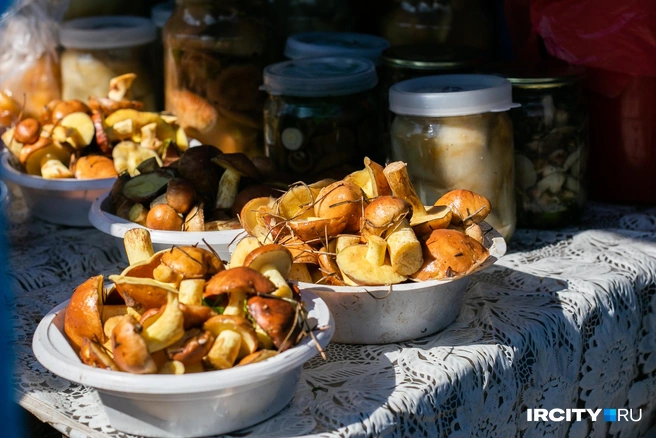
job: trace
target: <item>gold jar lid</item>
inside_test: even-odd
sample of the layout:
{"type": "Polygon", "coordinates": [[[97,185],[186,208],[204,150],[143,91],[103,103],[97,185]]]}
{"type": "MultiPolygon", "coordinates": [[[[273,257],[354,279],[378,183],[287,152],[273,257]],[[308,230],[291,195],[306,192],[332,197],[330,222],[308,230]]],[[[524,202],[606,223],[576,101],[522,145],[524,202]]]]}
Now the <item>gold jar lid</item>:
{"type": "Polygon", "coordinates": [[[536,89],[555,88],[570,85],[579,82],[585,77],[586,71],[584,67],[572,65],[562,62],[540,62],[533,64],[518,65],[516,64],[503,66],[495,71],[508,79],[514,88],[527,89],[536,89]]]}
{"type": "Polygon", "coordinates": [[[471,68],[482,65],[486,60],[485,54],[480,50],[468,47],[427,45],[409,45],[393,47],[385,50],[382,55],[382,61],[384,65],[399,68],[404,68],[416,70],[449,71],[471,68]]]}

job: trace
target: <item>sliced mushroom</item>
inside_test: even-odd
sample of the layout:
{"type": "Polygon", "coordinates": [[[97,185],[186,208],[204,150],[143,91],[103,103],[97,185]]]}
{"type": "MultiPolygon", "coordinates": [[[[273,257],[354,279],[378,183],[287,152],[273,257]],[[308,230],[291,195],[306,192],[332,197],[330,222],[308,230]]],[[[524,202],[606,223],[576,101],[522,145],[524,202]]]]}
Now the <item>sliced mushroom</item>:
{"type": "Polygon", "coordinates": [[[216,199],[215,208],[220,209],[230,209],[234,204],[238,190],[239,182],[241,177],[258,178],[259,174],[257,169],[246,155],[242,153],[232,153],[228,154],[220,154],[211,160],[226,170],[220,178],[216,199]]]}
{"type": "Polygon", "coordinates": [[[80,352],[80,357],[83,363],[101,369],[110,369],[115,371],[119,371],[119,368],[101,344],[85,337],[82,341],[80,352]]]}
{"type": "Polygon", "coordinates": [[[257,248],[249,253],[244,261],[244,265],[259,272],[269,279],[276,286],[276,290],[272,294],[277,296],[291,298],[292,292],[290,287],[287,282],[293,261],[293,257],[290,251],[284,246],[277,244],[268,244],[257,248]]]}
{"type": "Polygon", "coordinates": [[[132,73],[128,73],[110,79],[109,86],[109,90],[107,96],[110,99],[116,102],[119,102],[125,99],[131,87],[133,82],[137,78],[136,74],[132,73]]]}
{"type": "Polygon", "coordinates": [[[142,334],[150,353],[161,350],[171,345],[180,339],[184,334],[184,315],[179,306],[177,293],[169,292],[167,296],[167,303],[163,312],[158,316],[156,320],[143,330],[142,334]]]}
{"type": "Polygon", "coordinates": [[[79,351],[84,337],[103,343],[106,341],[101,317],[103,305],[102,297],[103,291],[103,275],[98,275],[90,278],[76,288],[73,293],[67,307],[64,319],[64,330],[75,350],[79,351]]]}
{"type": "Polygon", "coordinates": [[[245,318],[237,316],[227,315],[218,315],[211,318],[205,322],[203,329],[213,334],[216,339],[206,357],[206,361],[210,363],[214,368],[221,369],[231,368],[235,363],[238,358],[245,357],[255,352],[258,347],[258,339],[254,329],[250,322],[245,318]]]}
{"type": "Polygon", "coordinates": [[[202,363],[202,359],[208,354],[215,340],[215,336],[209,331],[191,330],[186,333],[193,335],[191,336],[187,335],[176,344],[166,349],[166,353],[170,360],[178,361],[182,363],[186,366],[190,365],[194,365],[202,363]]]}
{"type": "Polygon", "coordinates": [[[74,174],[76,179],[91,179],[114,178],[118,176],[112,159],[101,155],[86,155],[88,156],[83,156],[77,159],[75,163],[75,170],[74,174]]]}
{"type": "Polygon", "coordinates": [[[113,330],[111,338],[112,351],[116,365],[123,371],[138,374],[152,374],[157,373],[157,366],[148,349],[146,341],[141,335],[142,327],[132,315],[125,315],[113,330]]]}
{"type": "Polygon", "coordinates": [[[345,280],[348,279],[357,285],[387,285],[400,283],[406,280],[407,277],[398,273],[392,266],[388,257],[382,265],[375,265],[369,262],[366,256],[368,251],[368,245],[354,245],[345,248],[337,254],[336,261],[340,269],[345,280]]]}

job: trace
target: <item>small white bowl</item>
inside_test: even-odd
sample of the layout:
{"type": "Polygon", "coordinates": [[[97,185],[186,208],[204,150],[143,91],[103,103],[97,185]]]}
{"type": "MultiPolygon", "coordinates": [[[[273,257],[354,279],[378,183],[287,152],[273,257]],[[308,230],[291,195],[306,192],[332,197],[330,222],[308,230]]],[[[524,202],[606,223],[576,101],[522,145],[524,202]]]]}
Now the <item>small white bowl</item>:
{"type": "Polygon", "coordinates": [[[314,293],[324,300],[330,309],[336,324],[336,331],[331,342],[350,344],[381,344],[399,342],[415,339],[433,334],[445,328],[455,320],[459,313],[464,299],[464,294],[471,280],[471,275],[490,266],[506,253],[506,243],[502,236],[486,223],[481,223],[482,229],[487,230],[485,246],[489,249],[490,257],[471,274],[453,279],[406,283],[389,286],[365,286],[357,287],[320,285],[300,282],[299,287],[314,293]]]}
{"type": "Polygon", "coordinates": [[[71,178],[61,179],[49,179],[27,174],[15,168],[10,162],[10,153],[5,150],[0,159],[0,176],[3,180],[18,185],[33,216],[45,221],[61,225],[74,226],[90,226],[88,218],[88,212],[93,201],[101,195],[111,190],[116,178],[84,180],[71,178]]]}
{"type": "MultiPolygon", "coordinates": [[[[197,245],[204,248],[210,247],[225,261],[230,259],[230,248],[236,244],[240,235],[246,233],[243,229],[219,231],[184,232],[153,230],[149,229],[154,252],[170,248],[175,245],[197,245]]],[[[116,243],[126,261],[127,259],[123,242],[123,237],[128,230],[135,228],[146,228],[138,224],[109,213],[110,209],[109,192],[106,192],[93,202],[88,213],[88,218],[91,224],[99,230],[116,237],[116,243]]]]}
{"type": "MultiPolygon", "coordinates": [[[[196,437],[226,433],[253,425],[272,416],[284,408],[294,396],[303,364],[318,353],[311,336],[306,336],[298,345],[263,362],[223,370],[184,375],[140,375],[99,369],[83,364],[66,339],[63,329],[67,301],[50,311],[40,322],[33,337],[32,347],[36,358],[47,369],[65,379],[96,389],[112,426],[120,431],[141,436],[174,437],[196,437]]],[[[322,348],[328,344],[333,333],[334,324],[329,309],[322,300],[310,292],[302,291],[302,297],[308,311],[311,325],[323,329],[315,333],[317,341],[322,348]]]]}

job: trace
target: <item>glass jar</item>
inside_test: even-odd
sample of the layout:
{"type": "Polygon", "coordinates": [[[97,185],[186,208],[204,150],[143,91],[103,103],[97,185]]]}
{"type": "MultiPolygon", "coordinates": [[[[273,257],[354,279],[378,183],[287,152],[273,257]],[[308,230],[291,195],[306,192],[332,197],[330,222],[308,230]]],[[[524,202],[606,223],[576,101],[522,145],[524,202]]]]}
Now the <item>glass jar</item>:
{"type": "Polygon", "coordinates": [[[506,112],[517,105],[512,103],[511,84],[503,78],[486,75],[441,75],[412,79],[395,84],[390,90],[390,110],[396,114],[391,129],[392,160],[406,162],[409,175],[419,196],[426,205],[431,205],[448,191],[455,189],[468,189],[487,197],[492,205],[492,211],[486,220],[506,239],[510,238],[516,226],[512,121],[506,112]]]}
{"type": "Polygon", "coordinates": [[[162,35],[163,28],[170,17],[172,13],[174,5],[171,1],[157,4],[151,8],[151,20],[156,27],[157,31],[157,37],[154,46],[153,54],[155,69],[154,81],[156,90],[156,103],[158,109],[164,109],[164,97],[165,93],[164,86],[164,62],[163,57],[164,51],[162,35]]]}
{"type": "Polygon", "coordinates": [[[135,73],[137,77],[132,85],[130,98],[142,102],[145,110],[156,110],[152,68],[153,64],[151,43],[156,40],[156,29],[150,20],[141,17],[121,16],[103,16],[77,19],[65,22],[60,32],[60,41],[64,49],[61,58],[62,98],[86,101],[89,96],[107,96],[110,78],[127,73],[135,73]]]}
{"type": "Polygon", "coordinates": [[[176,115],[180,124],[189,136],[207,144],[214,145],[226,153],[243,152],[250,156],[263,154],[263,130],[262,111],[266,95],[259,90],[262,80],[262,72],[270,57],[270,27],[259,9],[260,1],[248,1],[226,0],[219,2],[204,0],[178,0],[173,13],[164,28],[166,109],[176,115]]]}
{"type": "Polygon", "coordinates": [[[584,69],[569,66],[554,68],[542,66],[528,71],[524,68],[507,76],[513,87],[513,99],[522,106],[510,112],[515,128],[514,134],[518,223],[519,227],[546,228],[560,227],[571,224],[578,218],[587,199],[588,125],[589,114],[582,83],[584,69]]]}
{"type": "Polygon", "coordinates": [[[383,38],[371,35],[357,33],[343,32],[307,32],[290,36],[286,41],[285,50],[285,56],[290,59],[297,59],[311,57],[318,57],[337,56],[367,58],[371,60],[374,64],[379,65],[382,52],[389,47],[389,43],[383,38]]]}
{"type": "Polygon", "coordinates": [[[328,57],[324,58],[308,58],[269,65],[264,71],[264,87],[270,95],[264,109],[266,154],[275,162],[279,170],[288,174],[294,181],[303,180],[308,182],[327,177],[340,178],[351,172],[362,168],[364,156],[368,156],[374,160],[380,160],[376,131],[376,108],[372,89],[377,83],[377,76],[373,62],[365,59],[328,57]]]}

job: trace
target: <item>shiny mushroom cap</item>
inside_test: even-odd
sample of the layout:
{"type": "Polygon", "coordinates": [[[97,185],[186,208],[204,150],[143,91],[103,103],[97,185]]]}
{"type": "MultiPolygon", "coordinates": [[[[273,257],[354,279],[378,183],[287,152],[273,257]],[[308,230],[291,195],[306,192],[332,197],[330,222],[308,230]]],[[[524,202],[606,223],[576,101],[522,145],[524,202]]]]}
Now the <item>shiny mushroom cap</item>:
{"type": "Polygon", "coordinates": [[[380,196],[369,203],[364,211],[363,237],[368,237],[365,235],[374,235],[381,236],[384,232],[398,224],[404,218],[410,220],[412,213],[411,206],[404,200],[400,198],[391,196],[380,196]]]}
{"type": "Polygon", "coordinates": [[[250,252],[246,257],[242,265],[260,272],[266,265],[272,265],[285,278],[288,278],[293,260],[292,252],[284,246],[277,244],[268,244],[259,247],[250,252]]]}
{"type": "Polygon", "coordinates": [[[207,282],[204,293],[204,298],[213,297],[224,294],[234,292],[239,292],[249,294],[267,294],[275,291],[276,287],[270,280],[258,272],[248,267],[235,267],[228,270],[223,270],[216,274],[207,282]]]}
{"type": "Polygon", "coordinates": [[[162,255],[161,262],[187,279],[198,278],[202,278],[213,275],[225,269],[222,261],[213,253],[205,249],[192,246],[183,246],[181,247],[174,247],[162,255]]]}
{"type": "Polygon", "coordinates": [[[452,212],[452,217],[451,221],[453,224],[470,223],[479,223],[485,219],[491,210],[491,202],[484,196],[469,190],[461,189],[449,191],[435,202],[434,206],[446,206],[450,208],[452,212]]]}
{"type": "Polygon", "coordinates": [[[242,176],[253,178],[257,178],[261,175],[258,170],[250,159],[244,153],[228,153],[226,154],[222,154],[212,158],[212,161],[225,169],[230,169],[242,176]]]}
{"type": "Polygon", "coordinates": [[[284,351],[294,346],[298,339],[301,329],[299,321],[297,319],[297,313],[295,307],[290,302],[277,298],[271,297],[253,296],[247,300],[247,307],[251,315],[255,321],[265,332],[272,340],[274,344],[279,351],[284,351]]]}

